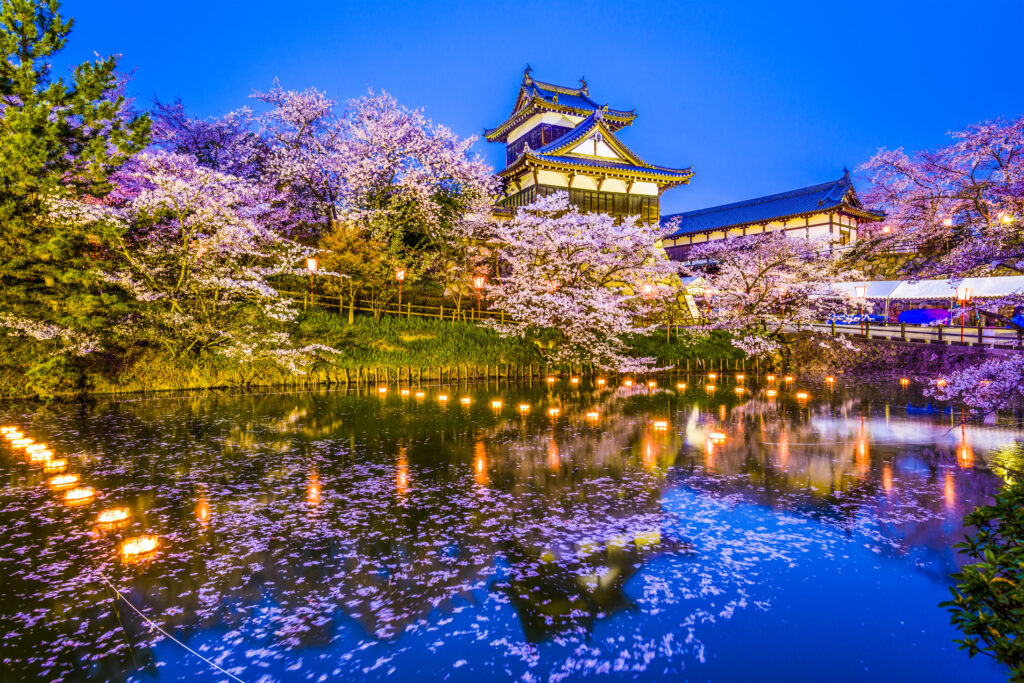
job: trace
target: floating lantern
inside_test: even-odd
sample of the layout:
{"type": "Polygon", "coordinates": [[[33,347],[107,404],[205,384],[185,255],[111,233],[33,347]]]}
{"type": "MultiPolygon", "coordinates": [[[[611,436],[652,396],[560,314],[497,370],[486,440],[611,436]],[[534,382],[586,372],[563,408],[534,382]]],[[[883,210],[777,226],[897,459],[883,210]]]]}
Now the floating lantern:
{"type": "Polygon", "coordinates": [[[715,373],[709,373],[708,376],[709,379],[713,380],[717,378],[717,374],[715,373]]]}
{"type": "Polygon", "coordinates": [[[11,426],[0,426],[0,434],[6,434],[13,431],[19,431],[17,427],[11,426]]]}
{"type": "Polygon", "coordinates": [[[114,508],[101,511],[97,516],[97,523],[103,526],[113,526],[127,521],[130,516],[130,512],[128,508],[124,507],[114,508]]]}
{"type": "Polygon", "coordinates": [[[647,382],[647,386],[650,388],[656,388],[657,386],[657,382],[652,380],[647,382]]]}
{"type": "Polygon", "coordinates": [[[24,437],[24,434],[20,431],[15,429],[4,433],[4,437],[9,441],[13,441],[24,437]]]}
{"type": "Polygon", "coordinates": [[[88,486],[77,487],[67,491],[64,496],[65,503],[69,505],[81,505],[90,502],[95,496],[95,488],[88,486]]]}
{"type": "Polygon", "coordinates": [[[661,431],[666,431],[669,425],[668,421],[664,420],[655,420],[651,423],[654,430],[661,431]]]}
{"type": "Polygon", "coordinates": [[[159,542],[157,537],[152,535],[144,535],[127,539],[120,545],[120,551],[123,558],[127,561],[132,561],[145,558],[157,549],[159,542]]]}
{"type": "Polygon", "coordinates": [[[443,402],[447,402],[449,398],[447,394],[442,393],[437,396],[438,401],[443,402]]]}
{"type": "Polygon", "coordinates": [[[825,379],[826,382],[830,384],[835,382],[835,378],[832,376],[827,376],[825,379]]]}
{"type": "Polygon", "coordinates": [[[623,383],[625,387],[630,387],[633,385],[633,381],[630,379],[626,379],[623,383]]]}
{"type": "Polygon", "coordinates": [[[793,376],[788,375],[784,376],[783,381],[787,383],[792,383],[794,380],[793,376]]]}
{"type": "Polygon", "coordinates": [[[766,396],[770,398],[774,398],[778,395],[778,391],[774,389],[767,389],[766,392],[766,396]]]}
{"type": "Polygon", "coordinates": [[[560,409],[556,407],[553,407],[548,409],[548,414],[553,417],[558,416],[560,413],[560,409]]]}
{"type": "Polygon", "coordinates": [[[776,381],[776,376],[772,374],[770,374],[766,376],[767,381],[772,382],[776,381]]]}
{"type": "Polygon", "coordinates": [[[81,478],[75,474],[62,474],[49,478],[48,483],[49,487],[54,490],[63,490],[71,488],[77,485],[81,478]]]}
{"type": "Polygon", "coordinates": [[[41,450],[45,450],[48,446],[44,443],[32,443],[25,447],[26,453],[31,453],[35,451],[41,450]]]}
{"type": "Polygon", "coordinates": [[[716,391],[716,386],[712,384],[705,386],[705,390],[709,392],[713,392],[716,391]]]}
{"type": "Polygon", "coordinates": [[[948,385],[945,379],[939,379],[935,382],[937,387],[942,388],[948,385]]]}
{"type": "Polygon", "coordinates": [[[548,376],[546,379],[547,383],[549,383],[550,384],[555,382],[556,380],[556,378],[552,376],[548,376]]]}
{"type": "Polygon", "coordinates": [[[491,407],[494,409],[501,409],[503,405],[503,401],[497,399],[491,401],[491,407]]]}
{"type": "Polygon", "coordinates": [[[685,390],[687,385],[685,384],[687,383],[677,383],[676,387],[677,387],[678,390],[685,390]]]}
{"type": "Polygon", "coordinates": [[[423,399],[425,396],[425,392],[421,391],[417,391],[415,394],[415,398],[418,399],[423,399]]]}
{"type": "Polygon", "coordinates": [[[67,468],[67,461],[64,459],[49,459],[43,465],[43,469],[45,473],[55,474],[64,472],[67,468]]]}
{"type": "Polygon", "coordinates": [[[716,431],[708,434],[708,439],[711,443],[718,444],[723,444],[727,440],[727,436],[722,432],[716,431]]]}
{"type": "Polygon", "coordinates": [[[466,396],[461,398],[460,399],[460,403],[464,405],[469,405],[472,401],[471,397],[466,396]]]}
{"type": "Polygon", "coordinates": [[[44,463],[50,460],[53,455],[53,451],[46,449],[39,450],[35,450],[29,453],[29,461],[33,463],[44,463]]]}
{"type": "Polygon", "coordinates": [[[388,389],[386,386],[379,386],[377,390],[379,394],[383,395],[387,393],[388,389]]]}
{"type": "Polygon", "coordinates": [[[578,377],[572,377],[570,380],[572,384],[578,384],[580,380],[579,379],[578,377]]]}
{"type": "Polygon", "coordinates": [[[901,378],[899,381],[900,385],[904,387],[909,386],[910,382],[910,378],[901,378]]]}
{"type": "Polygon", "coordinates": [[[796,393],[796,398],[799,400],[805,400],[809,398],[809,394],[806,392],[801,391],[796,393]]]}
{"type": "Polygon", "coordinates": [[[34,443],[34,440],[30,438],[18,438],[11,441],[12,448],[21,449],[26,448],[34,443]]]}
{"type": "Polygon", "coordinates": [[[738,386],[734,388],[734,392],[738,395],[742,395],[745,391],[743,387],[738,386]]]}
{"type": "Polygon", "coordinates": [[[598,378],[595,383],[599,386],[603,386],[606,384],[606,380],[603,378],[598,378]]]}
{"type": "Polygon", "coordinates": [[[526,403],[522,403],[518,405],[518,409],[520,413],[528,413],[530,410],[530,405],[526,403]]]}
{"type": "Polygon", "coordinates": [[[743,374],[737,374],[736,376],[736,380],[741,382],[745,380],[745,375],[743,374]]]}
{"type": "Polygon", "coordinates": [[[585,414],[586,419],[593,421],[599,420],[600,415],[597,411],[590,411],[585,414]]]}
{"type": "Polygon", "coordinates": [[[410,394],[410,390],[408,389],[400,389],[399,393],[401,397],[408,397],[410,394]]]}

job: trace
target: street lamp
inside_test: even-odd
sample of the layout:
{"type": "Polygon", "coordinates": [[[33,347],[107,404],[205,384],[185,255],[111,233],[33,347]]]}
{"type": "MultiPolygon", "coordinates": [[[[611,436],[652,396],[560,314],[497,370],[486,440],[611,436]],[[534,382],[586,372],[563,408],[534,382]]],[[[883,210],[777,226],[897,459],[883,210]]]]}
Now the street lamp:
{"type": "Polygon", "coordinates": [[[861,334],[864,334],[863,304],[866,299],[866,286],[856,286],[854,289],[854,294],[859,304],[859,323],[860,321],[861,334]]]}
{"type": "Polygon", "coordinates": [[[475,276],[473,279],[473,284],[475,289],[476,289],[478,301],[478,319],[482,318],[481,317],[481,291],[484,286],[485,282],[485,276],[475,276]]]}
{"type": "Polygon", "coordinates": [[[406,274],[406,270],[403,268],[397,268],[395,271],[395,276],[398,283],[398,302],[399,314],[401,313],[402,299],[402,284],[405,278],[406,274]]]}
{"type": "Polygon", "coordinates": [[[973,288],[963,285],[961,285],[956,288],[956,299],[961,311],[961,343],[964,342],[964,309],[966,306],[972,300],[973,288]]]}
{"type": "Polygon", "coordinates": [[[314,257],[308,257],[306,260],[306,266],[310,274],[310,303],[312,306],[313,300],[314,274],[318,268],[318,259],[314,257]]]}

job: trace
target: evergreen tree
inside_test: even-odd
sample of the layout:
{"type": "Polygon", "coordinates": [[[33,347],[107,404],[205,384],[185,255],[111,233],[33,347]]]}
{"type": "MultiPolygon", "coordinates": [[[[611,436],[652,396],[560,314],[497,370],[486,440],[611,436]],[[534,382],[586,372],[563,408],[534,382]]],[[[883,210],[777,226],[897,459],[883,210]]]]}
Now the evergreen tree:
{"type": "Polygon", "coordinates": [[[59,0],[1,0],[0,7],[0,229],[0,321],[6,364],[25,369],[37,379],[30,384],[40,391],[67,377],[78,359],[100,349],[97,332],[104,328],[104,311],[115,302],[106,298],[94,275],[94,261],[101,256],[116,227],[84,229],[60,220],[61,200],[101,197],[109,190],[108,175],[148,143],[150,123],[146,115],[135,115],[122,92],[123,80],[117,72],[117,58],[109,57],[77,65],[68,79],[51,75],[53,57],[63,49],[73,24],[59,15],[59,0]]]}

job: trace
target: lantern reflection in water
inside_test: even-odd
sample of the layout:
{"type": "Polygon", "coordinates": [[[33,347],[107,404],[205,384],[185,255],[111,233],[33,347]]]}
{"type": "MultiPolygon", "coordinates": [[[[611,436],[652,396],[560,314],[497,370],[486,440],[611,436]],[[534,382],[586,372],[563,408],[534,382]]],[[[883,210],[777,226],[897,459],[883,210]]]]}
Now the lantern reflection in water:
{"type": "Polygon", "coordinates": [[[809,394],[808,393],[803,391],[800,391],[796,393],[796,398],[801,401],[805,401],[809,398],[809,394]]]}
{"type": "Polygon", "coordinates": [[[606,384],[606,380],[603,378],[598,378],[596,381],[597,386],[603,386],[606,384]]]}
{"type": "Polygon", "coordinates": [[[557,443],[554,437],[550,437],[547,451],[549,468],[553,471],[558,471],[560,467],[560,457],[557,443]]]}
{"type": "Polygon", "coordinates": [[[52,477],[48,480],[49,487],[54,490],[64,490],[72,488],[78,484],[80,480],[79,476],[75,474],[65,474],[52,477]]]}
{"type": "Polygon", "coordinates": [[[503,403],[500,399],[496,399],[491,401],[491,408],[496,410],[500,410],[503,406],[503,403]]]}
{"type": "Polygon", "coordinates": [[[47,463],[53,456],[53,451],[46,449],[36,450],[29,453],[29,461],[32,463],[47,463]]]}
{"type": "Polygon", "coordinates": [[[657,431],[667,431],[669,425],[668,421],[664,420],[653,420],[652,425],[653,429],[657,431]]]}
{"type": "Polygon", "coordinates": [[[956,503],[956,498],[955,481],[952,472],[946,472],[944,479],[944,497],[947,507],[953,507],[956,503]]]}
{"type": "Polygon", "coordinates": [[[471,397],[465,396],[460,399],[460,403],[463,405],[470,405],[472,401],[471,397]]]}
{"type": "Polygon", "coordinates": [[[489,482],[487,467],[487,457],[485,445],[483,439],[479,439],[475,442],[474,451],[474,478],[476,483],[480,486],[486,486],[489,482]]]}
{"type": "Polygon", "coordinates": [[[377,392],[382,395],[386,394],[388,390],[389,389],[385,386],[380,386],[377,388],[377,392]]]}
{"type": "Polygon", "coordinates": [[[787,383],[791,383],[794,381],[794,377],[792,376],[787,375],[783,377],[783,381],[787,383]]]}
{"type": "Polygon", "coordinates": [[[530,410],[530,405],[526,403],[522,403],[517,406],[519,407],[518,408],[519,412],[524,414],[529,412],[530,410]]]}
{"type": "Polygon", "coordinates": [[[33,443],[26,446],[25,449],[26,453],[32,453],[41,450],[47,450],[47,444],[43,443],[33,443]]]}
{"type": "Polygon", "coordinates": [[[95,490],[89,486],[82,486],[70,490],[65,493],[64,498],[65,503],[70,506],[86,504],[92,500],[95,496],[95,490]]]}
{"type": "Polygon", "coordinates": [[[642,458],[645,468],[652,469],[657,465],[657,448],[655,444],[653,444],[649,438],[645,436],[642,443],[642,458]]]}
{"type": "Polygon", "coordinates": [[[418,399],[423,399],[425,396],[425,392],[421,391],[417,391],[416,393],[415,391],[415,398],[418,399]]]}
{"type": "Polygon", "coordinates": [[[570,380],[573,385],[578,384],[580,380],[579,379],[578,377],[571,377],[571,379],[570,380]]]}
{"type": "Polygon", "coordinates": [[[314,508],[320,505],[321,499],[321,486],[319,480],[318,473],[314,470],[309,473],[307,485],[306,498],[307,505],[314,508]]]}
{"type": "Polygon", "coordinates": [[[776,381],[776,376],[772,374],[768,374],[766,377],[767,381],[772,382],[776,381]]]}
{"type": "Polygon", "coordinates": [[[449,398],[447,394],[442,393],[437,396],[437,400],[442,403],[447,402],[449,398]]]}
{"type": "Polygon", "coordinates": [[[595,411],[590,411],[585,414],[586,419],[590,421],[595,421],[599,420],[600,416],[599,412],[595,411]]]}
{"type": "Polygon", "coordinates": [[[551,407],[553,408],[549,408],[547,412],[548,412],[549,416],[556,417],[560,414],[560,409],[556,407],[551,407]]]}
{"type": "Polygon", "coordinates": [[[970,445],[963,442],[957,451],[957,461],[960,468],[965,469],[971,469],[974,465],[974,457],[973,450],[970,445]]]}
{"type": "Polygon", "coordinates": [[[399,447],[396,466],[396,491],[400,497],[405,497],[409,489],[409,470],[406,446],[399,447]]]}
{"type": "Polygon", "coordinates": [[[687,385],[685,384],[687,383],[677,383],[676,387],[680,390],[685,390],[687,385]]]}
{"type": "Polygon", "coordinates": [[[208,502],[205,496],[200,496],[197,502],[195,512],[196,519],[201,525],[206,526],[210,517],[210,510],[208,502]]]}
{"type": "Polygon", "coordinates": [[[708,373],[707,377],[711,380],[715,380],[717,378],[717,374],[712,372],[713,373],[708,373]]]}
{"type": "Polygon", "coordinates": [[[120,507],[101,511],[97,516],[97,523],[102,527],[112,527],[127,522],[130,517],[130,512],[128,508],[124,507],[120,507]]]}
{"type": "Polygon", "coordinates": [[[713,431],[708,434],[707,437],[710,442],[716,444],[723,444],[727,441],[727,436],[723,432],[717,431],[713,431]]]}
{"type": "Polygon", "coordinates": [[[404,389],[400,389],[399,394],[402,397],[407,397],[411,394],[409,389],[402,388],[404,389]]]}
{"type": "Polygon", "coordinates": [[[29,446],[34,443],[34,440],[30,438],[18,438],[11,441],[11,446],[16,449],[23,449],[29,446]]]}
{"type": "Polygon", "coordinates": [[[716,390],[716,386],[714,385],[706,385],[704,389],[708,392],[715,392],[716,390]]]}
{"type": "Polygon", "coordinates": [[[127,562],[132,562],[141,561],[150,558],[155,552],[159,544],[158,537],[151,535],[144,535],[127,539],[123,541],[120,547],[120,552],[123,560],[127,562]]]}
{"type": "Polygon", "coordinates": [[[778,391],[774,389],[767,389],[765,393],[768,398],[773,398],[777,396],[778,395],[778,391]]]}
{"type": "Polygon", "coordinates": [[[899,384],[903,387],[907,387],[910,383],[910,379],[908,378],[902,378],[899,380],[899,384]]]}

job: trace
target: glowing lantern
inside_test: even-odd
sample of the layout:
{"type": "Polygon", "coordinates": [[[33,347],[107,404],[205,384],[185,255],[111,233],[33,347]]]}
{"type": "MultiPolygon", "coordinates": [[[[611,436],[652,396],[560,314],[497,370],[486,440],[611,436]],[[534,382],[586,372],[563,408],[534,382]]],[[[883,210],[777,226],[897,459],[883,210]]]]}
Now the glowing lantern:
{"type": "Polygon", "coordinates": [[[442,393],[437,396],[437,400],[441,402],[447,402],[449,398],[447,394],[442,393]]]}
{"type": "Polygon", "coordinates": [[[832,376],[827,376],[825,379],[826,382],[830,384],[834,383],[835,382],[835,378],[832,376]]]}
{"type": "Polygon", "coordinates": [[[69,505],[81,505],[89,502],[95,497],[95,491],[92,487],[86,486],[82,486],[67,491],[64,496],[65,503],[69,505]]]}
{"type": "Polygon", "coordinates": [[[571,381],[572,384],[578,384],[580,380],[579,379],[578,377],[571,377],[570,381],[571,381]]]}
{"type": "Polygon", "coordinates": [[[379,394],[383,395],[387,393],[388,389],[386,386],[379,386],[377,390],[379,394]]]}
{"type": "Polygon", "coordinates": [[[399,394],[403,397],[408,397],[410,394],[410,390],[408,389],[400,389],[399,394]]]}
{"type": "Polygon", "coordinates": [[[500,400],[496,399],[491,401],[491,408],[496,409],[500,410],[503,406],[503,402],[500,400]]]}
{"type": "Polygon", "coordinates": [[[630,379],[626,379],[623,383],[626,388],[630,387],[633,385],[633,381],[630,379]]]}
{"type": "Polygon", "coordinates": [[[946,218],[944,219],[943,219],[942,223],[944,227],[952,227],[954,221],[950,218],[946,218]]]}
{"type": "Polygon", "coordinates": [[[717,374],[715,373],[709,373],[708,376],[709,379],[713,380],[717,378],[717,374]]]}
{"type": "Polygon", "coordinates": [[[0,428],[0,434],[6,434],[9,432],[15,431],[19,431],[17,427],[11,426],[3,426],[1,427],[0,428]]]}
{"type": "Polygon", "coordinates": [[[657,386],[657,382],[652,380],[647,382],[647,386],[650,388],[656,388],[657,386]]]}
{"type": "Polygon", "coordinates": [[[45,463],[51,459],[53,455],[53,451],[46,449],[39,450],[36,450],[29,453],[29,460],[33,463],[45,463]]]}
{"type": "Polygon", "coordinates": [[[905,387],[909,386],[910,382],[909,378],[900,378],[899,382],[901,386],[905,387]]]}
{"type": "Polygon", "coordinates": [[[97,515],[97,523],[103,526],[113,526],[127,521],[130,516],[130,512],[128,508],[122,507],[120,508],[114,508],[102,511],[97,515]]]}
{"type": "Polygon", "coordinates": [[[741,382],[745,380],[745,375],[743,374],[737,374],[736,376],[736,380],[741,382]]]}
{"type": "Polygon", "coordinates": [[[67,461],[64,459],[52,459],[45,462],[43,466],[44,472],[52,474],[55,474],[63,472],[67,469],[67,461]]]}
{"type": "Polygon", "coordinates": [[[727,436],[721,432],[716,431],[708,434],[708,439],[711,443],[716,444],[722,444],[726,442],[727,436]]]}
{"type": "Polygon", "coordinates": [[[654,430],[661,431],[667,431],[669,424],[666,420],[655,420],[651,423],[654,430]]]}
{"type": "Polygon", "coordinates": [[[550,384],[555,382],[556,380],[556,378],[552,376],[548,376],[546,379],[547,383],[549,383],[550,384]]]}
{"type": "Polygon", "coordinates": [[[738,395],[742,395],[744,392],[744,388],[738,386],[734,388],[734,392],[738,395]]]}
{"type": "Polygon", "coordinates": [[[776,381],[776,376],[772,374],[770,374],[766,376],[767,381],[772,382],[776,381]]]}
{"type": "Polygon", "coordinates": [[[472,401],[471,397],[465,396],[467,397],[464,397],[460,398],[460,403],[464,405],[469,405],[472,401]]]}
{"type": "Polygon", "coordinates": [[[159,544],[158,537],[151,535],[144,535],[127,539],[123,541],[120,547],[122,558],[126,561],[133,561],[145,558],[154,552],[157,548],[159,544]]]}
{"type": "Polygon", "coordinates": [[[9,441],[13,441],[24,437],[24,433],[16,429],[14,429],[4,433],[4,437],[9,441]]]}
{"type": "Polygon", "coordinates": [[[792,383],[795,379],[791,376],[788,375],[784,376],[783,381],[787,383],[792,383]]]}
{"type": "Polygon", "coordinates": [[[974,464],[974,456],[972,448],[968,444],[963,443],[957,452],[957,461],[959,466],[963,469],[971,469],[974,464]]]}
{"type": "Polygon", "coordinates": [[[54,490],[63,490],[71,488],[77,485],[81,478],[75,474],[62,474],[50,478],[48,482],[49,487],[54,490]]]}
{"type": "Polygon", "coordinates": [[[806,392],[801,391],[796,393],[796,398],[799,400],[806,400],[809,398],[809,394],[806,392]]]}
{"type": "Polygon", "coordinates": [[[705,386],[705,390],[709,392],[713,392],[716,391],[716,386],[712,384],[710,384],[705,386]]]}
{"type": "Polygon", "coordinates": [[[548,414],[553,417],[557,417],[560,413],[560,409],[556,407],[553,407],[548,409],[548,414]]]}
{"type": "Polygon", "coordinates": [[[772,398],[776,397],[778,395],[778,391],[774,389],[767,389],[765,393],[767,397],[772,398]]]}
{"type": "Polygon", "coordinates": [[[598,378],[595,383],[599,386],[603,386],[606,384],[606,380],[603,378],[598,378]]]}
{"type": "Polygon", "coordinates": [[[423,399],[425,396],[425,392],[421,391],[417,391],[415,394],[415,398],[418,399],[423,399]]]}
{"type": "Polygon", "coordinates": [[[29,446],[34,443],[34,440],[30,438],[18,438],[11,441],[11,446],[16,449],[23,449],[29,446]]]}
{"type": "Polygon", "coordinates": [[[939,379],[935,382],[937,387],[942,388],[948,385],[945,379],[939,379]]]}
{"type": "Polygon", "coordinates": [[[31,453],[35,451],[41,450],[45,450],[47,447],[47,445],[43,443],[33,443],[25,447],[26,453],[31,453]]]}
{"type": "Polygon", "coordinates": [[[884,234],[888,234],[892,231],[891,230],[890,226],[887,225],[881,226],[881,233],[884,234]]]}
{"type": "Polygon", "coordinates": [[[591,421],[595,421],[600,418],[600,414],[595,411],[590,411],[585,414],[586,419],[591,421]]]}
{"type": "Polygon", "coordinates": [[[681,390],[685,390],[687,385],[685,384],[687,383],[677,383],[677,389],[681,390]]]}
{"type": "Polygon", "coordinates": [[[530,405],[526,403],[523,403],[519,404],[518,409],[520,413],[528,413],[530,410],[530,405]]]}
{"type": "Polygon", "coordinates": [[[306,258],[306,266],[308,271],[312,274],[318,270],[318,259],[314,257],[306,258]]]}

